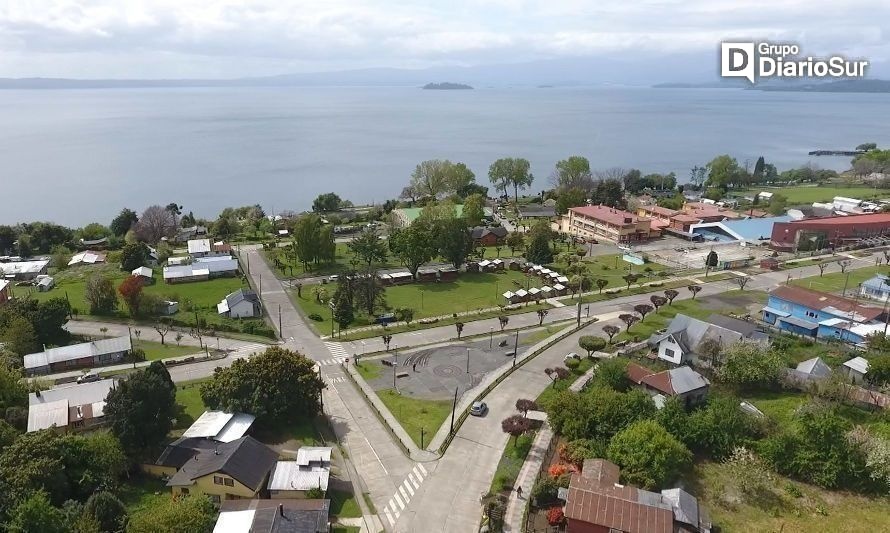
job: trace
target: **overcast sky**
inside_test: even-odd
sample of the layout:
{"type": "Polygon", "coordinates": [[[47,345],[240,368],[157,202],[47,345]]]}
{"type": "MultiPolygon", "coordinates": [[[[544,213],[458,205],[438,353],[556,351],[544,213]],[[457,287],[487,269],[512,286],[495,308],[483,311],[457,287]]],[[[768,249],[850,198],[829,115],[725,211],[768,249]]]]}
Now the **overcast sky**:
{"type": "Polygon", "coordinates": [[[0,0],[0,77],[45,76],[83,78],[233,77],[376,67],[420,68],[437,65],[479,65],[565,57],[636,54],[651,55],[715,51],[720,40],[748,37],[799,41],[810,54],[842,53],[880,63],[890,58],[890,0],[441,0],[434,2],[379,0],[0,0]]]}

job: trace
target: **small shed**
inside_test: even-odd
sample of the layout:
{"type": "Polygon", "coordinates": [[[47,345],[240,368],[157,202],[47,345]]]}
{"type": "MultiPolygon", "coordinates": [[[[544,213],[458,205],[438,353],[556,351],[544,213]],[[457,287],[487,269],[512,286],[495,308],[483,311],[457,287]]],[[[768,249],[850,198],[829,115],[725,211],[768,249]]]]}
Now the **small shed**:
{"type": "Polygon", "coordinates": [[[145,266],[140,266],[132,271],[131,275],[138,278],[145,286],[154,282],[153,271],[152,269],[145,266]]]}
{"type": "Polygon", "coordinates": [[[439,280],[444,282],[449,281],[455,281],[458,277],[459,273],[457,269],[453,267],[444,267],[439,269],[439,280]]]}
{"type": "Polygon", "coordinates": [[[495,259],[491,261],[491,264],[494,270],[504,270],[505,266],[505,264],[503,260],[499,259],[495,259]]]}
{"type": "Polygon", "coordinates": [[[520,262],[515,260],[512,260],[508,262],[508,269],[514,271],[518,271],[522,269],[522,266],[520,262]]]}
{"type": "Polygon", "coordinates": [[[55,285],[53,277],[43,275],[38,277],[36,287],[39,292],[46,292],[52,289],[55,285]]]}
{"type": "Polygon", "coordinates": [[[552,287],[555,294],[560,296],[565,295],[567,291],[567,287],[561,284],[557,283],[552,287]]]}
{"type": "Polygon", "coordinates": [[[480,267],[479,263],[475,262],[468,262],[466,266],[466,272],[471,273],[477,273],[480,271],[480,267]]]}
{"type": "Polygon", "coordinates": [[[413,282],[414,278],[410,272],[398,272],[389,274],[390,282],[395,285],[400,284],[404,284],[413,282]]]}
{"type": "Polygon", "coordinates": [[[555,280],[557,283],[565,285],[566,284],[568,284],[569,280],[566,276],[558,276],[555,280]]]}
{"type": "Polygon", "coordinates": [[[520,301],[520,299],[518,295],[510,291],[508,291],[502,294],[508,305],[516,303],[520,301]]]}
{"type": "Polygon", "coordinates": [[[516,299],[517,302],[521,302],[526,301],[529,295],[528,291],[524,289],[519,289],[519,290],[515,292],[516,299]]]}
{"type": "Polygon", "coordinates": [[[178,312],[178,302],[174,301],[162,301],[159,310],[159,314],[166,316],[172,315],[178,312]]]}
{"type": "Polygon", "coordinates": [[[858,356],[845,362],[842,366],[842,371],[848,378],[851,382],[858,384],[863,382],[868,371],[869,361],[864,358],[858,356]]]}
{"type": "Polygon", "coordinates": [[[541,296],[544,299],[552,297],[554,295],[554,291],[552,287],[545,285],[540,288],[541,296]]]}
{"type": "Polygon", "coordinates": [[[423,269],[418,271],[418,280],[421,282],[435,282],[438,278],[438,274],[437,270],[433,269],[423,269]]]}
{"type": "Polygon", "coordinates": [[[483,260],[478,263],[479,268],[484,272],[487,272],[493,270],[492,263],[491,261],[487,260],[483,260]]]}
{"type": "Polygon", "coordinates": [[[540,292],[541,293],[540,289],[533,287],[528,290],[529,299],[536,300],[537,300],[541,298],[540,292]]]}

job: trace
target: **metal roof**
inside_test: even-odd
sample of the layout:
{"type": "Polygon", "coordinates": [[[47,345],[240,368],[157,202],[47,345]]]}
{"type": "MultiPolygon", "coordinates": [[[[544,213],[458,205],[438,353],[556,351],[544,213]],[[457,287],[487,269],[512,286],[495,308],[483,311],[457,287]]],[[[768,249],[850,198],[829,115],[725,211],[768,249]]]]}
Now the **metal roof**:
{"type": "Polygon", "coordinates": [[[669,371],[671,382],[671,386],[676,394],[681,394],[701,388],[709,385],[709,381],[697,372],[686,366],[682,366],[669,371]]]}
{"type": "Polygon", "coordinates": [[[255,510],[250,509],[248,510],[221,512],[212,533],[250,533],[254,518],[255,510]]]}
{"type": "Polygon", "coordinates": [[[306,466],[312,463],[329,463],[331,459],[331,447],[307,447],[305,446],[298,449],[296,462],[302,466],[306,466]]]}
{"type": "Polygon", "coordinates": [[[105,401],[108,394],[116,385],[116,380],[107,379],[94,382],[81,384],[71,384],[40,392],[39,396],[35,393],[29,393],[28,432],[49,428],[53,426],[64,427],[69,424],[69,408],[82,408],[81,413],[89,413],[84,417],[93,418],[104,416],[105,401]]]}
{"type": "Polygon", "coordinates": [[[37,260],[33,261],[23,261],[7,263],[0,263],[0,271],[5,275],[14,275],[21,274],[38,273],[44,270],[49,265],[49,260],[37,260]]]}
{"type": "Polygon", "coordinates": [[[791,316],[781,317],[777,320],[791,324],[795,326],[810,330],[817,329],[819,324],[791,316]]]}
{"type": "Polygon", "coordinates": [[[183,433],[182,438],[209,438],[221,442],[230,442],[242,438],[255,420],[253,415],[241,413],[227,413],[220,411],[206,411],[183,433]]]}
{"type": "Polygon", "coordinates": [[[330,472],[330,468],[318,466],[314,467],[305,467],[301,466],[295,461],[278,461],[271,475],[267,488],[270,490],[278,490],[287,491],[292,490],[303,491],[315,488],[320,488],[323,490],[327,490],[330,472]]]}
{"type": "Polygon", "coordinates": [[[132,348],[129,336],[113,338],[55,348],[51,348],[41,352],[30,354],[24,356],[24,367],[28,369],[44,367],[55,363],[128,351],[132,348]]]}
{"type": "Polygon", "coordinates": [[[831,369],[828,365],[824,363],[820,357],[815,357],[802,362],[797,365],[796,370],[809,375],[817,377],[828,377],[831,373],[831,369]]]}
{"type": "Polygon", "coordinates": [[[170,279],[206,275],[213,273],[238,271],[238,260],[225,256],[221,256],[218,258],[202,258],[189,265],[168,266],[163,268],[163,275],[164,279],[170,279]]]}
{"type": "Polygon", "coordinates": [[[189,254],[204,253],[209,253],[211,249],[211,243],[209,239],[193,239],[187,241],[188,251],[189,254]]]}
{"type": "Polygon", "coordinates": [[[867,373],[868,369],[868,360],[862,357],[858,356],[845,362],[842,365],[853,370],[863,375],[867,373]]]}
{"type": "Polygon", "coordinates": [[[153,278],[153,273],[152,269],[144,266],[140,266],[132,271],[131,274],[134,276],[140,276],[149,278],[153,278]]]}
{"type": "Polygon", "coordinates": [[[60,399],[55,401],[30,406],[28,413],[27,431],[32,432],[50,428],[54,426],[59,427],[64,427],[68,425],[69,405],[68,400],[64,399],[60,399]]]}

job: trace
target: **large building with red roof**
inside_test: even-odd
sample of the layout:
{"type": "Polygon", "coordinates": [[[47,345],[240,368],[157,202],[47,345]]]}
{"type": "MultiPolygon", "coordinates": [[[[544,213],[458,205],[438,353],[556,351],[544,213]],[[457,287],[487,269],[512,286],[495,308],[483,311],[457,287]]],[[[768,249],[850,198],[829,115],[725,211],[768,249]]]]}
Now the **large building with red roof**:
{"type": "Polygon", "coordinates": [[[890,236],[890,213],[871,213],[865,214],[806,219],[778,223],[774,224],[770,241],[771,249],[783,251],[792,251],[830,248],[853,243],[862,239],[890,236]]]}
{"type": "Polygon", "coordinates": [[[651,219],[647,217],[642,217],[626,211],[601,205],[570,208],[567,214],[561,217],[559,231],[587,239],[603,239],[619,243],[643,241],[658,235],[657,231],[653,232],[651,219]]]}

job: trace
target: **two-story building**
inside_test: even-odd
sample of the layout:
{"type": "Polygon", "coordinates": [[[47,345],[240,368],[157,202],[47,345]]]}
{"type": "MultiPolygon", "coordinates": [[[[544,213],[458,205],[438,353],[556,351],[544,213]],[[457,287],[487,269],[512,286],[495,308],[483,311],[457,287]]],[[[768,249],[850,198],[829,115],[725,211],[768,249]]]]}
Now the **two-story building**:
{"type": "Polygon", "coordinates": [[[644,241],[652,237],[651,219],[625,211],[601,205],[570,208],[567,214],[560,219],[558,231],[586,239],[604,239],[614,242],[622,243],[644,241]]]}
{"type": "Polygon", "coordinates": [[[652,335],[648,341],[649,345],[658,351],[659,359],[678,365],[694,362],[713,356],[704,347],[710,342],[721,351],[730,345],[743,340],[762,343],[768,343],[768,335],[757,330],[754,323],[714,314],[705,321],[682,314],[676,314],[664,332],[652,335]]]}
{"type": "Polygon", "coordinates": [[[782,285],[770,292],[767,304],[762,310],[763,320],[783,331],[811,337],[837,339],[855,344],[862,343],[868,334],[884,330],[884,311],[880,308],[863,305],[851,299],[827,293],[790,285],[782,285]]]}

